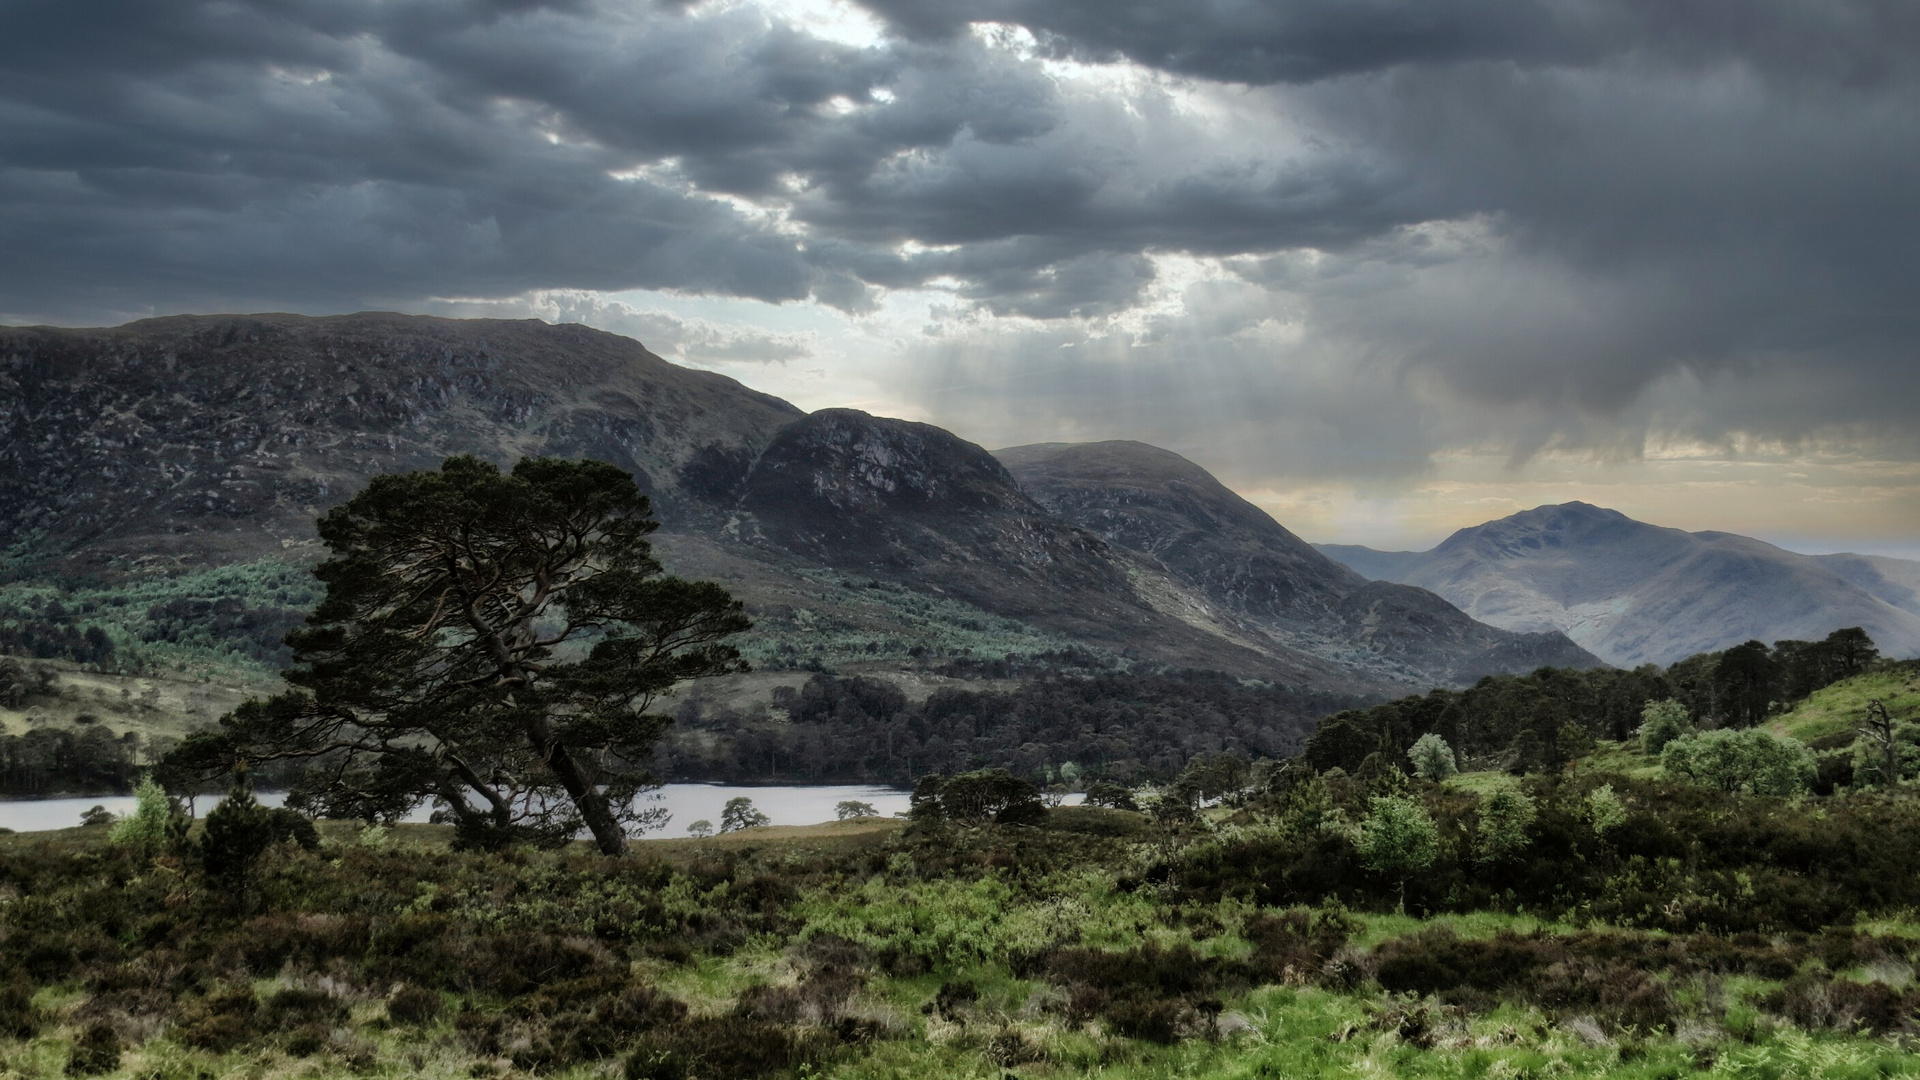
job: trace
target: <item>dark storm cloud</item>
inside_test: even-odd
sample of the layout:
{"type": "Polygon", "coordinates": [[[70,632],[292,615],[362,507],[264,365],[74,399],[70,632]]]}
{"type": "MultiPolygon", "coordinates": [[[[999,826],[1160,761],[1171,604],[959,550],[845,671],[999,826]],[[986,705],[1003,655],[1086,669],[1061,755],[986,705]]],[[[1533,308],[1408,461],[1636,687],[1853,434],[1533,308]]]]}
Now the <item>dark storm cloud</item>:
{"type": "MultiPolygon", "coordinates": [[[[10,7],[0,47],[0,236],[13,256],[0,271],[6,314],[73,318],[179,307],[285,306],[328,309],[430,296],[499,295],[543,288],[668,288],[781,301],[812,296],[849,309],[871,303],[870,286],[911,287],[939,278],[988,311],[1051,318],[1124,309],[1153,277],[1148,248],[1235,253],[1341,240],[1414,219],[1422,209],[1399,197],[1406,182],[1360,157],[1313,156],[1275,169],[1236,150],[1186,164],[1158,161],[1120,102],[1083,94],[1069,101],[1036,62],[974,38],[856,48],[814,37],[751,6],[698,14],[632,4],[336,0],[71,4],[45,1],[10,7]],[[785,207],[786,224],[714,195],[785,207]],[[966,250],[907,251],[906,242],[966,250]]],[[[1177,124],[1162,104],[1151,125],[1177,124]]]]}
{"type": "MultiPolygon", "coordinates": [[[[1688,415],[1694,434],[1752,430],[1791,437],[1839,420],[1899,423],[1892,403],[1920,397],[1912,351],[1920,262],[1920,7],[1907,0],[1202,0],[1192,3],[1097,0],[866,0],[893,34],[866,47],[819,38],[772,6],[590,0],[14,0],[0,18],[0,317],[100,321],[151,310],[411,306],[565,290],[661,289],[870,309],[881,290],[934,286],[987,315],[1044,320],[1122,318],[1161,288],[1155,260],[1172,252],[1227,260],[1295,329],[1272,338],[1157,317],[1146,344],[1211,377],[1238,404],[1298,416],[1297,383],[1271,377],[1296,340],[1324,371],[1365,367],[1369,395],[1434,385],[1469,402],[1515,411],[1522,447],[1601,428],[1664,379],[1745,380],[1688,415]],[[1785,390],[1808,367],[1822,369],[1832,400],[1785,390]],[[1049,64],[1126,62],[1110,79],[1049,64]]],[[[1165,395],[1118,330],[1092,335],[1165,395]]],[[[1054,339],[1021,328],[1016,355],[1042,356],[1054,339]]],[[[1367,415],[1358,391],[1340,391],[1341,416],[1367,415]]]]}
{"type": "MultiPolygon", "coordinates": [[[[1729,0],[1417,3],[1412,0],[1116,4],[1086,0],[1010,0],[962,9],[910,0],[871,0],[899,32],[920,41],[953,40],[961,26],[953,12],[1026,26],[1046,54],[1094,60],[1121,58],[1184,75],[1272,88],[1247,92],[1337,143],[1314,167],[1278,176],[1269,189],[1308,193],[1291,219],[1256,183],[1232,182],[1183,200],[1157,190],[1151,206],[1172,227],[1156,232],[1153,213],[1127,215],[1138,237],[1164,250],[1277,252],[1241,265],[1247,278],[1303,304],[1310,341],[1485,404],[1512,408],[1517,453],[1557,441],[1635,441],[1646,433],[1602,422],[1629,416],[1684,436],[1801,438],[1842,423],[1906,446],[1913,426],[1904,403],[1920,396],[1912,298],[1920,289],[1920,129],[1907,119],[1920,111],[1920,6],[1895,2],[1765,3],[1729,0]],[[1661,415],[1633,405],[1651,387],[1678,378],[1713,384],[1717,393],[1661,415]]],[[[1261,375],[1261,363],[1216,344],[1220,364],[1261,375]]]]}
{"type": "Polygon", "coordinates": [[[1827,78],[1872,79],[1913,62],[1910,46],[1920,17],[1905,0],[1830,0],[1820,3],[1785,0],[1449,0],[1198,0],[986,0],[960,5],[933,0],[862,0],[903,35],[922,40],[946,40],[986,21],[1024,25],[1053,55],[1099,61],[1124,58],[1149,67],[1215,80],[1250,84],[1305,83],[1405,66],[1427,67],[1485,61],[1529,67],[1589,65],[1628,53],[1654,53],[1694,65],[1729,58],[1755,61],[1771,69],[1827,78]]]}

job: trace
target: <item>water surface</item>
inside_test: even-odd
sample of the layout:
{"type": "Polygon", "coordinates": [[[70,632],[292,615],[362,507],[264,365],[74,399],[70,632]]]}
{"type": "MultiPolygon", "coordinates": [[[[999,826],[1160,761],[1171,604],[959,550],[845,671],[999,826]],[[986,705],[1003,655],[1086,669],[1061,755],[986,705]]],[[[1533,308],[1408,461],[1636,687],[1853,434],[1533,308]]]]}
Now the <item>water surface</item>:
{"type": "MultiPolygon", "coordinates": [[[[834,820],[839,801],[869,802],[882,817],[907,810],[910,794],[896,789],[850,785],[816,786],[740,786],[709,784],[665,784],[649,804],[667,809],[671,816],[664,828],[645,835],[649,838],[684,836],[692,822],[705,819],[718,829],[724,804],[734,797],[746,797],[776,825],[808,825],[834,820]]],[[[82,813],[97,805],[115,814],[130,813],[136,801],[130,796],[88,797],[0,801],[0,827],[25,832],[70,828],[79,825],[82,813]]],[[[262,792],[257,799],[264,805],[277,806],[285,799],[282,793],[262,792]]],[[[196,812],[204,814],[220,801],[218,796],[197,799],[196,812]]],[[[425,822],[431,808],[423,805],[408,820],[425,822]]]]}

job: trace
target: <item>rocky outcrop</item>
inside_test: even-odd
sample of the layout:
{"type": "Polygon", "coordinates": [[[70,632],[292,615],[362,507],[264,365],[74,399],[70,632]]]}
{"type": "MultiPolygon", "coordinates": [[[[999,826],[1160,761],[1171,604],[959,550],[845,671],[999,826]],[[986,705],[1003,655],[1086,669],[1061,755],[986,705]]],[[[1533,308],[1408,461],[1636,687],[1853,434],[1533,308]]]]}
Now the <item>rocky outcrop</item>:
{"type": "Polygon", "coordinates": [[[670,365],[629,339],[577,326],[551,326],[536,321],[446,320],[374,313],[323,319],[283,316],[162,318],[105,330],[0,329],[0,544],[30,543],[36,551],[99,569],[127,558],[197,563],[245,557],[312,536],[311,518],[380,472],[432,467],[451,453],[475,453],[503,462],[534,453],[595,457],[625,466],[674,517],[711,516],[736,498],[747,467],[776,430],[801,414],[792,406],[720,376],[670,365]]]}
{"type": "Polygon", "coordinates": [[[1158,611],[1133,584],[1137,569],[1123,551],[1057,515],[1022,492],[1014,478],[992,454],[935,426],[870,416],[857,410],[831,409],[817,412],[780,430],[748,475],[735,529],[756,544],[844,570],[918,585],[992,611],[1153,661],[1323,682],[1350,680],[1332,667],[1279,648],[1256,652],[1158,611]]]}

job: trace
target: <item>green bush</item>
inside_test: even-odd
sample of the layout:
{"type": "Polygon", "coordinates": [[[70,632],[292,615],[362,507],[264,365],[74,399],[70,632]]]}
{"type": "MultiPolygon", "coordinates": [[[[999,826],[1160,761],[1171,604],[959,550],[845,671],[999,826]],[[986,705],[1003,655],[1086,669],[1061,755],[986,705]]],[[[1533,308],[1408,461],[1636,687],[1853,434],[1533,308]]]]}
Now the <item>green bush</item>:
{"type": "Polygon", "coordinates": [[[1585,815],[1595,834],[1601,836],[1625,824],[1628,811],[1611,784],[1604,784],[1589,792],[1585,801],[1585,815]]]}
{"type": "Polygon", "coordinates": [[[1361,826],[1358,849],[1368,868],[1400,883],[1403,907],[1406,879],[1431,866],[1439,855],[1439,835],[1433,819],[1422,804],[1405,796],[1378,796],[1370,800],[1371,811],[1361,826]]]}
{"type": "Polygon", "coordinates": [[[1485,862],[1497,862],[1515,857],[1531,843],[1529,832],[1538,815],[1536,802],[1524,792],[1516,788],[1504,787],[1490,793],[1482,802],[1474,835],[1475,857],[1485,862]]]}
{"type": "Polygon", "coordinates": [[[1458,772],[1457,763],[1452,749],[1438,733],[1429,732],[1415,741],[1408,754],[1417,776],[1428,781],[1442,781],[1458,772]]]}
{"type": "Polygon", "coordinates": [[[1804,744],[1757,729],[1739,730],[1723,729],[1677,738],[1666,744],[1661,756],[1662,765],[1670,774],[1699,782],[1722,791],[1781,797],[1806,791],[1814,781],[1817,769],[1814,757],[1804,744]]]}
{"type": "Polygon", "coordinates": [[[1638,730],[1647,754],[1658,754],[1673,740],[1694,733],[1694,726],[1685,704],[1675,698],[1648,702],[1642,712],[1642,723],[1638,730]]]}
{"type": "Polygon", "coordinates": [[[184,817],[162,786],[149,774],[142,777],[135,789],[136,805],[132,813],[117,821],[108,836],[113,843],[152,850],[184,839],[186,826],[184,817]]]}

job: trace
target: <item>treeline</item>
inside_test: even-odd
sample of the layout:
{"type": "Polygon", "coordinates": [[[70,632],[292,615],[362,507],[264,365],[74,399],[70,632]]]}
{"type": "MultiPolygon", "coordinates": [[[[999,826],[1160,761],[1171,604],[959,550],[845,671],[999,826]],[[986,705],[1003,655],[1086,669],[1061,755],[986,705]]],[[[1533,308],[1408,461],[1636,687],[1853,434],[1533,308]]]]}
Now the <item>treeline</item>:
{"type": "Polygon", "coordinates": [[[177,597],[149,606],[146,612],[147,625],[139,634],[143,642],[160,642],[235,653],[266,664],[283,666],[291,660],[291,650],[283,643],[286,633],[304,623],[303,611],[280,605],[253,605],[238,597],[177,597]]]}
{"type": "Polygon", "coordinates": [[[1508,769],[1520,773],[1549,772],[1589,750],[1594,739],[1626,740],[1637,730],[1648,702],[1676,699],[1702,728],[1747,728],[1823,687],[1861,672],[1879,656],[1876,646],[1861,629],[1838,630],[1820,642],[1783,640],[1769,647],[1755,640],[1718,653],[1699,654],[1663,669],[1651,664],[1634,669],[1542,669],[1525,676],[1489,676],[1467,690],[1441,689],[1367,708],[1350,710],[1328,717],[1306,743],[1304,757],[1317,770],[1359,771],[1371,756],[1399,765],[1415,741],[1428,732],[1439,734],[1462,759],[1462,767],[1508,769]]]}
{"type": "Polygon", "coordinates": [[[1134,783],[1176,775],[1196,755],[1225,752],[1249,758],[1289,757],[1297,752],[1321,715],[1361,703],[1355,697],[1241,680],[1214,672],[1047,677],[1006,692],[942,689],[916,705],[892,684],[867,678],[814,675],[803,687],[776,690],[773,709],[754,715],[689,699],[658,752],[656,769],[671,779],[739,782],[880,783],[904,786],[925,773],[955,773],[997,767],[1036,781],[1076,783],[1099,777],[1134,783]]]}
{"type": "Polygon", "coordinates": [[[41,611],[33,611],[12,605],[0,606],[0,654],[46,659],[63,659],[81,663],[105,663],[114,655],[114,645],[108,634],[97,625],[81,625],[67,609],[56,601],[41,611]]]}
{"type": "Polygon", "coordinates": [[[103,727],[89,726],[77,730],[37,728],[20,735],[0,735],[0,796],[15,798],[76,794],[129,793],[143,770],[140,738],[134,733],[118,735],[103,727]]]}

